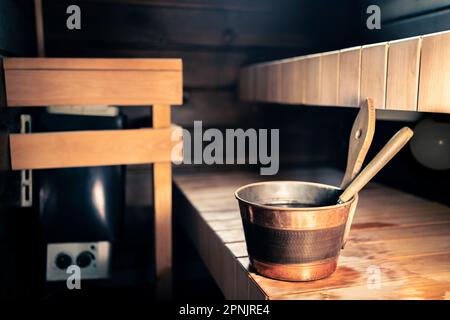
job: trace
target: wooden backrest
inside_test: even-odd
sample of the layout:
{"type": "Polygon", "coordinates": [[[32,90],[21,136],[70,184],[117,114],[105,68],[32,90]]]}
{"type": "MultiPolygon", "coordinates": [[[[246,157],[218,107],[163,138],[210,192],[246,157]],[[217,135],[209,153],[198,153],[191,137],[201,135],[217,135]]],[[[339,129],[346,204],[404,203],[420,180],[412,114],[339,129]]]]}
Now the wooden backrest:
{"type": "Polygon", "coordinates": [[[157,104],[163,104],[178,105],[182,103],[182,63],[180,59],[95,59],[37,58],[5,58],[4,63],[7,103],[8,107],[44,106],[77,105],[113,105],[146,106],[157,104]]]}
{"type": "Polygon", "coordinates": [[[13,170],[54,168],[168,162],[173,161],[172,149],[182,140],[179,128],[170,126],[170,105],[182,104],[182,64],[180,59],[76,59],[54,58],[4,58],[3,62],[6,93],[6,103],[8,107],[56,106],[73,105],[110,105],[158,107],[158,119],[160,114],[164,114],[164,126],[155,126],[149,129],[56,132],[10,135],[11,164],[13,170]]]}

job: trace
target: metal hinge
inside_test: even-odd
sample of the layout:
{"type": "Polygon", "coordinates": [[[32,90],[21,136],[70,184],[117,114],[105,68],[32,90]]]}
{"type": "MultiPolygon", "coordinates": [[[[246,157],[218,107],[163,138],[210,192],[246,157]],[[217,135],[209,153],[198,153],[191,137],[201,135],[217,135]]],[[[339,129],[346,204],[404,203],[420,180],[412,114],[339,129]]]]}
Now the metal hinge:
{"type": "MultiPolygon", "coordinates": [[[[21,207],[31,207],[33,202],[32,201],[32,170],[29,169],[25,170],[21,170],[21,207]]],[[[31,133],[32,129],[32,125],[31,116],[25,114],[20,116],[20,130],[21,134],[31,133]]]]}

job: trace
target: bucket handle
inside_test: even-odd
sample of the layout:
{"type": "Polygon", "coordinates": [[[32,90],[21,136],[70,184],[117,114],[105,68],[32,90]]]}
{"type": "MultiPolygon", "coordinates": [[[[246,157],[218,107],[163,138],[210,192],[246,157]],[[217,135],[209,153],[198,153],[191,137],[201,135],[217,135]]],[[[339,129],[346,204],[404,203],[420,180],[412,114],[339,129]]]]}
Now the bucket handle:
{"type": "Polygon", "coordinates": [[[354,200],[350,207],[348,216],[345,228],[345,230],[342,242],[342,248],[343,250],[347,242],[352,223],[357,207],[359,198],[358,194],[357,193],[354,197],[354,200]]]}

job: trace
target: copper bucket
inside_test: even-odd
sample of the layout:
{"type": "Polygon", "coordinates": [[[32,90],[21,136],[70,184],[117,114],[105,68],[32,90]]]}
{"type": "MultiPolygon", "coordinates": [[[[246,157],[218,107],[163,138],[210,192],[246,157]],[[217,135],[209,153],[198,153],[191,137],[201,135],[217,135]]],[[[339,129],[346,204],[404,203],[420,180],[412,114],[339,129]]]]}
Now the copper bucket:
{"type": "Polygon", "coordinates": [[[253,268],[262,275],[276,279],[294,281],[306,281],[315,280],[327,277],[335,271],[339,255],[344,242],[348,217],[356,197],[347,202],[340,204],[336,204],[342,190],[333,186],[315,183],[294,181],[275,181],[249,184],[236,190],[235,195],[239,203],[249,257],[253,268]]]}

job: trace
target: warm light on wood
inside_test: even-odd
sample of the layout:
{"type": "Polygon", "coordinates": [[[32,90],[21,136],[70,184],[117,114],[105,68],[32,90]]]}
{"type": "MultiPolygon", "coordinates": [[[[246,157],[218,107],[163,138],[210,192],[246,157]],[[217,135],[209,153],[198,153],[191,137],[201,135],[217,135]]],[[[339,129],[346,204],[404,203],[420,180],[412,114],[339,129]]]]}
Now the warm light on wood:
{"type": "Polygon", "coordinates": [[[240,86],[240,90],[250,90],[256,86],[256,98],[250,94],[240,93],[248,101],[273,102],[284,104],[328,105],[331,106],[356,107],[367,98],[372,98],[377,109],[450,113],[450,30],[437,33],[399,40],[344,49],[334,52],[328,52],[285,59],[248,66],[246,70],[255,72],[255,77],[245,76],[246,86],[240,86]]]}
{"type": "Polygon", "coordinates": [[[20,106],[52,106],[81,104],[88,105],[119,105],[130,106],[135,105],[148,106],[155,103],[182,104],[182,83],[181,60],[149,59],[71,59],[7,58],[4,60],[7,101],[9,107],[20,106]]]}
{"type": "Polygon", "coordinates": [[[439,112],[450,113],[450,31],[423,37],[421,56],[418,111],[439,112]]]}
{"type": "Polygon", "coordinates": [[[338,91],[339,69],[339,51],[334,52],[326,53],[321,56],[321,73],[320,80],[321,78],[320,88],[320,100],[319,104],[322,105],[334,106],[337,105],[338,91]]]}
{"type": "Polygon", "coordinates": [[[371,45],[362,47],[361,56],[361,72],[360,95],[361,102],[368,98],[372,98],[376,109],[385,109],[386,83],[387,59],[388,47],[386,43],[371,45]]]}
{"type": "Polygon", "coordinates": [[[421,37],[415,37],[417,38],[390,42],[389,47],[387,81],[386,104],[386,109],[395,110],[408,110],[413,111],[417,110],[418,86],[419,76],[421,41],[421,37]]]}
{"type": "MultiPolygon", "coordinates": [[[[448,250],[450,221],[449,222],[450,208],[440,204],[422,199],[404,192],[377,184],[371,184],[360,192],[357,211],[346,247],[341,252],[336,273],[320,281],[302,282],[279,281],[264,277],[254,272],[249,266],[249,259],[239,210],[233,191],[245,184],[261,180],[261,177],[249,172],[229,172],[223,173],[200,173],[175,176],[177,191],[176,204],[178,205],[176,217],[192,241],[213,277],[227,299],[412,299],[443,299],[450,288],[448,277],[450,270],[450,254],[448,250]],[[382,279],[381,290],[374,290],[367,287],[368,266],[381,265],[382,279]]],[[[343,173],[326,169],[284,171],[283,176],[291,180],[304,181],[338,181],[343,173]]]]}
{"type": "Polygon", "coordinates": [[[305,85],[304,102],[306,104],[312,105],[316,105],[320,103],[320,90],[321,78],[320,80],[321,74],[321,60],[320,55],[316,55],[312,56],[308,56],[304,61],[305,63],[304,76],[303,80],[305,85]]]}
{"type": "Polygon", "coordinates": [[[171,161],[171,153],[172,149],[178,141],[171,141],[171,134],[177,128],[168,128],[164,129],[149,129],[115,130],[80,131],[22,134],[10,134],[10,141],[12,170],[60,168],[95,166],[150,163],[164,161],[171,161]]]}

